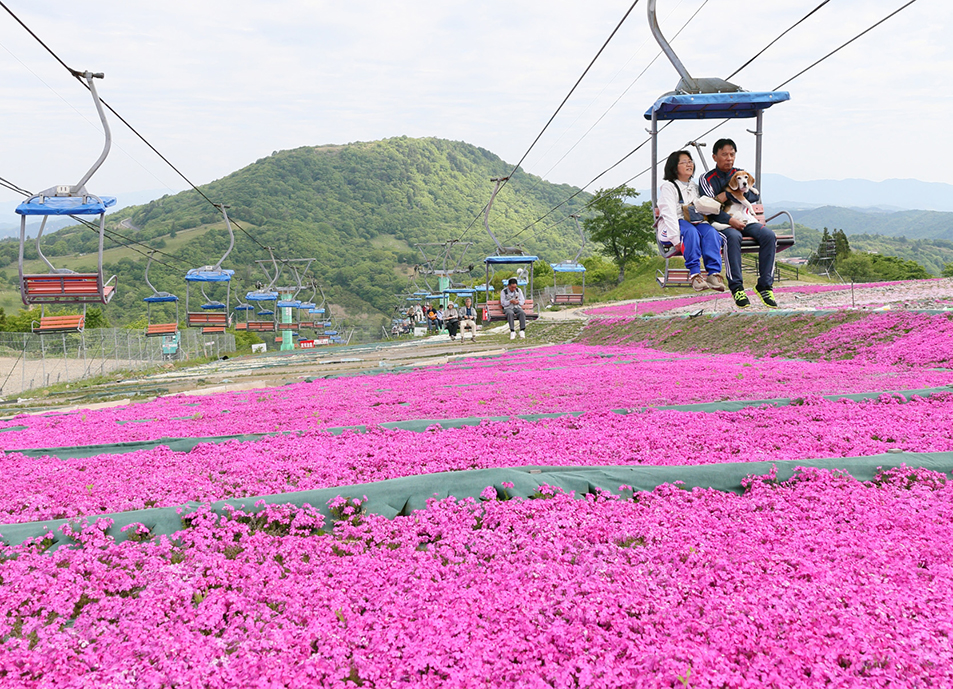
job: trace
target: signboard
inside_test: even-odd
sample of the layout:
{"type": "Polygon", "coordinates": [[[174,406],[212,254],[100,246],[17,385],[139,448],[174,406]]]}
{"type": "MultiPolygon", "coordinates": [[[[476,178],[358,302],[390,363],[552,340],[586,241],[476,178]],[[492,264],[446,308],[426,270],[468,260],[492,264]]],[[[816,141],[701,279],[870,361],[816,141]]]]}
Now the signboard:
{"type": "Polygon", "coordinates": [[[303,349],[310,348],[315,348],[315,340],[299,340],[299,347],[303,349]]]}

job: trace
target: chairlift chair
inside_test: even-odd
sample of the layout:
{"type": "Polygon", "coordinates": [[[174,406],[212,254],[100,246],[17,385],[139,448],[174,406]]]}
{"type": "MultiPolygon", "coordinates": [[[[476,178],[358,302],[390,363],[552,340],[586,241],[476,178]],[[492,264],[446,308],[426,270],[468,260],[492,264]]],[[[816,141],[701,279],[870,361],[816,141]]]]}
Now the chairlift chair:
{"type": "Polygon", "coordinates": [[[116,198],[95,195],[88,192],[85,185],[106,159],[111,146],[111,133],[93,80],[103,78],[104,74],[87,72],[73,74],[85,79],[104,129],[105,140],[104,149],[96,161],[76,185],[57,185],[32,196],[17,206],[16,213],[20,215],[19,276],[21,299],[25,305],[41,304],[41,313],[45,304],[84,304],[98,303],[107,305],[115,294],[116,275],[104,281],[103,268],[103,256],[106,209],[116,204],[116,198]],[[78,272],[64,268],[56,268],[42,252],[40,245],[42,234],[49,216],[99,216],[99,236],[96,272],[78,272]],[[24,253],[26,238],[26,224],[28,216],[41,216],[42,220],[36,239],[36,247],[39,256],[49,269],[48,273],[25,273],[24,268],[24,253]]]}
{"type": "MultiPolygon", "coordinates": [[[[755,179],[761,184],[763,113],[767,108],[790,99],[788,91],[747,92],[736,85],[719,78],[692,78],[660,31],[656,16],[656,0],[649,0],[647,6],[649,25],[659,45],[680,75],[675,91],[663,95],[645,112],[644,117],[651,122],[649,132],[651,140],[652,205],[657,218],[658,212],[658,121],[752,118],[756,119],[756,129],[747,131],[755,136],[755,179]]],[[[680,248],[658,241],[659,254],[665,259],[665,271],[657,270],[657,280],[661,287],[674,286],[690,286],[688,270],[670,268],[670,259],[681,254],[680,248]]],[[[765,218],[762,204],[753,204],[759,215],[759,220],[765,224],[782,215],[786,216],[791,228],[790,234],[777,235],[777,252],[794,246],[794,220],[789,212],[781,211],[765,218]]],[[[745,237],[742,241],[742,253],[757,252],[755,241],[745,237]]],[[[688,142],[701,153],[699,142],[688,142]]],[[[703,165],[707,172],[707,164],[700,154],[703,165]]]]}
{"type": "Polygon", "coordinates": [[[144,273],[144,279],[148,287],[152,290],[153,294],[143,299],[147,306],[147,325],[145,333],[146,337],[173,336],[178,334],[179,308],[179,298],[175,295],[168,292],[157,290],[149,279],[149,269],[153,261],[155,250],[149,252],[147,264],[144,273]],[[153,322],[152,311],[153,304],[170,304],[175,304],[175,319],[171,322],[153,322]]]}
{"type": "Polygon", "coordinates": [[[230,283],[235,271],[230,269],[223,269],[221,265],[233,249],[235,241],[234,234],[227,213],[228,206],[221,204],[214,204],[221,210],[230,238],[230,246],[216,264],[203,266],[188,271],[185,276],[186,286],[186,305],[187,319],[186,323],[188,327],[201,327],[203,334],[214,333],[223,333],[231,321],[229,310],[230,294],[230,283]],[[193,311],[190,307],[192,284],[198,285],[200,292],[205,300],[198,311],[193,311]],[[210,298],[204,288],[222,284],[225,285],[225,302],[210,298]]]}
{"type": "Polygon", "coordinates": [[[581,245],[573,259],[551,264],[550,265],[554,272],[553,304],[566,304],[581,305],[584,300],[586,267],[578,262],[586,242],[585,234],[579,222],[579,214],[572,214],[568,217],[573,219],[581,238],[581,245]],[[558,274],[582,274],[582,282],[581,289],[577,292],[574,285],[568,282],[564,290],[561,294],[557,281],[558,274]]]}

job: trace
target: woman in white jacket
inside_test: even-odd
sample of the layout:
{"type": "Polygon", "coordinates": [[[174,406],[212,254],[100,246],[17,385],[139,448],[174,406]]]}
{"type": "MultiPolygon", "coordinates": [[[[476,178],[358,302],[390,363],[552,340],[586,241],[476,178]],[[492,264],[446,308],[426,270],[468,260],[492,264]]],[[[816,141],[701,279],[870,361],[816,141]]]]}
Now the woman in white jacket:
{"type": "Polygon", "coordinates": [[[721,249],[722,237],[692,205],[700,196],[698,186],[692,179],[695,167],[691,154],[683,150],[674,152],[669,156],[664,169],[663,180],[659,190],[658,209],[659,213],[658,228],[659,239],[681,249],[693,289],[700,291],[710,288],[720,292],[726,291],[726,284],[720,273],[722,269],[721,249]],[[707,278],[701,277],[701,262],[703,258],[707,278]]]}

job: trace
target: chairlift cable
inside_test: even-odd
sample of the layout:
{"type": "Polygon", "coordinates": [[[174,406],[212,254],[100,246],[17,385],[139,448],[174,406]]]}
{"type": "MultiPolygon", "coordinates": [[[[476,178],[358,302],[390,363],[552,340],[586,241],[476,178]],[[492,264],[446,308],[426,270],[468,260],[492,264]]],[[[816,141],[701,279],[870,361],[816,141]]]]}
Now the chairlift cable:
{"type": "MultiPolygon", "coordinates": [[[[506,178],[501,186],[505,186],[508,180],[519,168],[571,96],[626,20],[640,0],[635,0],[632,4],[580,76],[577,80],[520,159],[506,178]]],[[[485,212],[487,203],[471,221],[458,240],[462,239],[474,224],[485,212]]]]}
{"type": "Polygon", "coordinates": [[[792,81],[805,73],[842,49],[860,38],[878,26],[894,16],[918,0],[909,0],[909,1],[868,28],[818,60],[777,86],[774,90],[778,90],[792,81]]]}
{"type": "MultiPolygon", "coordinates": [[[[104,234],[120,247],[130,249],[144,256],[148,255],[134,248],[131,244],[135,244],[148,248],[150,250],[168,257],[184,265],[189,265],[177,257],[173,255],[152,247],[138,240],[129,238],[114,230],[104,229],[104,234]],[[130,244],[124,244],[113,237],[118,237],[130,243],[130,244]]],[[[28,197],[33,196],[32,192],[21,188],[5,179],[0,176],[0,182],[9,189],[28,197]]],[[[97,232],[100,228],[84,218],[73,215],[69,215],[70,218],[87,227],[97,232]]],[[[176,270],[172,266],[161,261],[154,261],[172,270],[176,270]]]]}
{"type": "MultiPolygon", "coordinates": [[[[185,181],[206,201],[215,208],[215,203],[203,192],[182,172],[109,104],[100,97],[100,102],[107,109],[133,133],[164,162],[185,181]]],[[[66,63],[1,0],[0,6],[36,40],[47,52],[87,89],[89,88],[82,78],[82,72],[71,68],[66,63]]],[[[233,220],[233,224],[261,248],[265,249],[266,247],[242,227],[238,222],[233,220]]]]}
{"type": "MultiPolygon", "coordinates": [[[[779,90],[808,71],[889,19],[916,1],[910,1],[852,38],[837,48],[777,86],[773,90],[779,90]]],[[[652,139],[648,138],[638,146],[566,199],[552,208],[546,213],[514,235],[513,239],[577,196],[598,179],[616,167],[652,139]]],[[[779,39],[774,39],[766,48],[761,50],[756,56],[745,63],[732,74],[733,76],[749,65],[779,39]]],[[[721,122],[694,139],[701,139],[727,123],[728,119],[721,122]]],[[[778,36],[779,38],[799,24],[825,4],[827,0],[821,5],[778,36]]],[[[621,186],[626,185],[652,169],[649,167],[624,182],[621,186]]],[[[672,121],[668,121],[659,131],[664,130],[672,121]]]]}
{"type": "Polygon", "coordinates": [[[735,76],[748,66],[776,43],[788,33],[809,18],[827,4],[831,0],[824,0],[801,19],[780,34],[740,67],[730,74],[725,80],[729,80],[735,76]]]}
{"type": "MultiPolygon", "coordinates": [[[[664,55],[664,51],[660,50],[618,97],[599,117],[567,151],[562,157],[558,160],[545,172],[540,177],[540,181],[527,191],[531,191],[537,187],[552,170],[568,156],[605,117],[619,102],[660,57],[664,55]]],[[[672,40],[676,39],[707,4],[709,0],[704,0],[703,2],[673,36],[672,40]]],[[[824,0],[825,3],[831,0],[824,0]]]]}

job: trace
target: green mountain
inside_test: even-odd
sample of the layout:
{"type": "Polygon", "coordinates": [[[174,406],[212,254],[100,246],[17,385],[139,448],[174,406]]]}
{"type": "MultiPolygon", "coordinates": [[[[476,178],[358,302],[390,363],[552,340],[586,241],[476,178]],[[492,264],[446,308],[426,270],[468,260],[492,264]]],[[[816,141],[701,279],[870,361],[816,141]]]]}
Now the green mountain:
{"type": "MultiPolygon", "coordinates": [[[[232,303],[263,278],[254,261],[269,258],[262,246],[273,247],[278,258],[315,258],[311,271],[332,303],[343,309],[347,318],[379,323],[400,301],[397,295],[413,287],[414,266],[425,260],[416,243],[475,242],[465,255],[464,265],[474,264],[473,277],[483,276],[482,259],[495,247],[482,226],[482,211],[494,188],[490,178],[508,174],[513,166],[487,150],[461,142],[401,137],[382,141],[310,147],[278,152],[200,188],[213,202],[225,202],[236,226],[236,245],[222,267],[235,269],[232,303]]],[[[184,274],[187,269],[217,262],[229,244],[220,212],[192,190],[132,208],[126,217],[109,221],[109,227],[125,236],[162,249],[149,273],[156,288],[185,296],[184,274]]],[[[549,263],[573,257],[581,241],[567,214],[580,211],[591,196],[582,193],[541,222],[532,223],[579,190],[567,185],[554,185],[519,169],[496,198],[490,217],[490,228],[504,245],[517,242],[549,263]]],[[[138,252],[107,241],[107,273],[119,275],[119,291],[106,312],[113,323],[133,321],[145,314],[142,298],[150,294],[142,279],[145,258],[138,252]]],[[[74,226],[43,237],[44,252],[57,264],[77,269],[94,269],[96,234],[87,228],[74,226]]],[[[0,241],[0,279],[16,285],[16,241],[0,241]]],[[[35,250],[28,250],[28,258],[36,258],[35,250]]]]}

